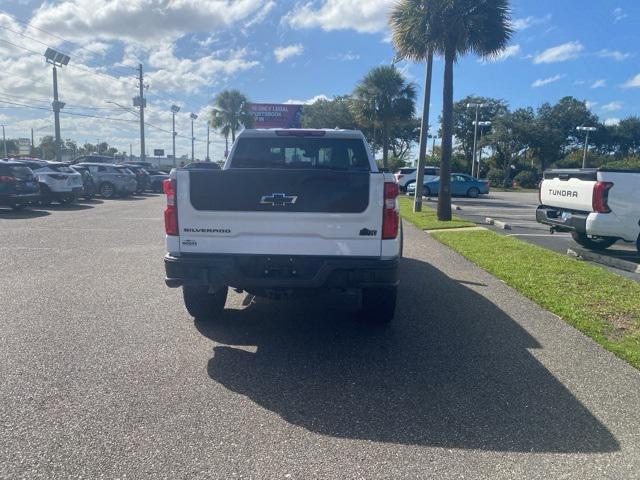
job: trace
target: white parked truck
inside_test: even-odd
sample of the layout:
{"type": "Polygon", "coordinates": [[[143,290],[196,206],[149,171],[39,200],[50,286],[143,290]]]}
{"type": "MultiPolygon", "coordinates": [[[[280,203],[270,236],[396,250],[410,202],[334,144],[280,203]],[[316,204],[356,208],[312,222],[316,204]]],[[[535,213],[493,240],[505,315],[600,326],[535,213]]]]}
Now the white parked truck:
{"type": "Polygon", "coordinates": [[[361,314],[372,323],[388,323],[394,315],[398,282],[398,265],[401,254],[402,236],[397,199],[399,191],[393,175],[379,172],[363,135],[360,131],[287,129],[283,130],[245,130],[239,135],[222,170],[206,169],[174,169],[164,186],[168,202],[165,212],[166,242],[166,284],[170,287],[182,287],[185,306],[193,317],[213,320],[222,312],[229,287],[257,296],[284,298],[329,290],[348,292],[361,300],[361,314]]]}
{"type": "Polygon", "coordinates": [[[620,240],[635,243],[640,251],[640,171],[620,170],[602,168],[600,169],[562,169],[550,170],[544,173],[544,178],[540,185],[540,205],[537,211],[537,221],[550,226],[552,232],[557,231],[570,232],[577,243],[592,250],[603,250],[620,240]]]}

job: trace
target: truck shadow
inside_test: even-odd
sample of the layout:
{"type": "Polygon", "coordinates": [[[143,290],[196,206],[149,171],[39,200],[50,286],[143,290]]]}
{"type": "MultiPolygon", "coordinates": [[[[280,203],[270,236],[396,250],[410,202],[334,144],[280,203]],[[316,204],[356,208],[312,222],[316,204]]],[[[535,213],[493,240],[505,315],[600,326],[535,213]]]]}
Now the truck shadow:
{"type": "Polygon", "coordinates": [[[526,350],[540,348],[539,344],[511,318],[484,297],[426,263],[406,258],[402,265],[402,286],[395,323],[391,327],[378,329],[362,324],[332,298],[280,303],[261,300],[243,310],[228,310],[221,320],[213,324],[196,320],[196,326],[201,333],[217,343],[207,367],[210,377],[232,391],[245,396],[290,423],[320,434],[335,437],[401,444],[516,452],[607,452],[619,450],[619,444],[611,433],[544,367],[526,350]],[[254,354],[243,346],[258,347],[254,354]]]}

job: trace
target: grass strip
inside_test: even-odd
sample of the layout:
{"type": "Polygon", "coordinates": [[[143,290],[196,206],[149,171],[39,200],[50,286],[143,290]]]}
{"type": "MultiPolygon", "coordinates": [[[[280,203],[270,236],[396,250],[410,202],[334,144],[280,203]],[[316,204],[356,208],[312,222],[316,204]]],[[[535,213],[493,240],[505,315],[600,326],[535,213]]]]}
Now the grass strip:
{"type": "Polygon", "coordinates": [[[593,339],[602,346],[640,370],[640,284],[598,267],[522,241],[511,237],[506,237],[488,230],[477,231],[433,232],[432,236],[479,266],[593,339]]]}
{"type": "Polygon", "coordinates": [[[446,229],[477,226],[472,222],[466,221],[454,215],[452,221],[448,222],[443,222],[438,220],[434,209],[429,207],[423,203],[423,211],[416,213],[413,212],[413,197],[403,196],[398,197],[401,216],[408,221],[412,223],[419,228],[425,230],[433,230],[446,229]]]}

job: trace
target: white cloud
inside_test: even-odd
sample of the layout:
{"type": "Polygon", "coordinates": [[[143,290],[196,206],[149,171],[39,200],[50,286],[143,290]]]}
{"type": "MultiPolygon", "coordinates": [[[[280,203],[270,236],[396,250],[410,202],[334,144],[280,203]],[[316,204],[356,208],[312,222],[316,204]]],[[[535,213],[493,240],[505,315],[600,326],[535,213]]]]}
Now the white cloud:
{"type": "Polygon", "coordinates": [[[594,81],[590,87],[592,89],[602,88],[606,86],[606,80],[602,79],[601,79],[594,81]]]}
{"type": "Polygon", "coordinates": [[[555,75],[555,76],[543,79],[539,79],[533,82],[532,85],[533,88],[538,88],[549,84],[554,83],[562,79],[566,75],[555,75]]]}
{"type": "Polygon", "coordinates": [[[599,102],[595,101],[586,101],[585,104],[587,108],[588,109],[590,110],[597,106],[599,102]]]}
{"type": "Polygon", "coordinates": [[[616,61],[620,62],[625,60],[632,56],[631,53],[627,53],[616,50],[603,49],[598,52],[597,51],[597,55],[602,58],[610,58],[616,61]]]}
{"type": "Polygon", "coordinates": [[[80,61],[84,62],[97,59],[104,58],[112,47],[107,43],[98,41],[88,42],[90,43],[85,44],[71,52],[71,56],[73,59],[73,61],[80,61]]]}
{"type": "Polygon", "coordinates": [[[305,29],[319,27],[326,31],[352,29],[361,33],[375,33],[387,30],[389,9],[394,4],[394,0],[370,0],[364,4],[357,0],[323,0],[319,6],[312,3],[299,4],[284,19],[292,28],[305,29]]]}
{"type": "Polygon", "coordinates": [[[640,88],[640,74],[639,74],[627,81],[623,86],[623,87],[628,88],[640,88]]]}
{"type": "Polygon", "coordinates": [[[607,126],[615,126],[619,124],[621,120],[619,119],[621,118],[617,118],[613,117],[615,118],[609,118],[605,119],[604,124],[607,126]]]}
{"type": "Polygon", "coordinates": [[[349,52],[335,54],[328,57],[329,60],[350,61],[354,61],[360,59],[360,55],[349,51],[349,52]]]}
{"type": "Polygon", "coordinates": [[[494,56],[490,56],[479,60],[480,63],[491,63],[500,62],[505,60],[509,58],[518,56],[521,52],[521,46],[518,44],[512,45],[507,47],[494,56]]]}
{"type": "Polygon", "coordinates": [[[290,99],[285,102],[285,104],[300,104],[307,105],[312,104],[319,100],[329,100],[331,99],[327,96],[323,94],[320,94],[306,100],[300,100],[290,99]]]}
{"type": "Polygon", "coordinates": [[[612,112],[620,110],[623,108],[623,103],[619,101],[614,101],[601,106],[602,110],[608,112],[612,112]]]}
{"type": "Polygon", "coordinates": [[[543,17],[528,16],[528,17],[516,19],[512,20],[512,25],[515,30],[524,30],[536,25],[544,24],[550,21],[552,17],[552,14],[548,14],[543,17]]]}
{"type": "Polygon", "coordinates": [[[535,64],[548,63],[555,63],[562,62],[574,59],[578,57],[580,53],[584,50],[584,46],[580,42],[574,41],[575,42],[570,42],[550,48],[535,57],[533,61],[535,64]]]}
{"type": "Polygon", "coordinates": [[[613,10],[612,14],[614,18],[614,22],[616,23],[628,17],[628,14],[625,13],[622,8],[618,7],[613,10]]]}
{"type": "Polygon", "coordinates": [[[148,57],[148,66],[154,69],[146,74],[146,80],[155,91],[161,90],[172,91],[184,91],[188,93],[196,93],[203,87],[212,85],[225,79],[236,73],[248,70],[258,65],[258,61],[247,59],[247,50],[217,52],[211,55],[193,59],[176,57],[174,51],[175,45],[171,43],[157,46],[148,57]]]}
{"type": "Polygon", "coordinates": [[[302,55],[304,51],[304,46],[300,44],[288,45],[290,46],[279,47],[275,48],[273,52],[277,62],[281,63],[290,58],[302,55]]]}
{"type": "Polygon", "coordinates": [[[233,25],[243,21],[248,21],[268,3],[263,0],[149,0],[125,1],[99,0],[65,0],[57,3],[44,2],[35,12],[30,24],[36,27],[72,40],[91,41],[98,39],[128,41],[151,44],[159,40],[175,39],[187,33],[214,31],[218,28],[233,25]]]}

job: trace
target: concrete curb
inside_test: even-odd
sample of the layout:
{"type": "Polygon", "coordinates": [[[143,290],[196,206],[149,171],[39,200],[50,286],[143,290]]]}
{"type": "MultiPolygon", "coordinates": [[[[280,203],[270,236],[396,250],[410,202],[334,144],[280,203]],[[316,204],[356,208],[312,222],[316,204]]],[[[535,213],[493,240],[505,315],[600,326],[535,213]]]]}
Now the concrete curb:
{"type": "Polygon", "coordinates": [[[574,247],[567,250],[567,255],[586,260],[633,273],[640,274],[640,265],[636,264],[636,263],[601,254],[581,248],[574,247]]]}
{"type": "MultiPolygon", "coordinates": [[[[461,211],[462,209],[460,206],[452,203],[451,205],[452,209],[456,210],[457,211],[461,211]]],[[[430,202],[435,202],[437,201],[431,198],[433,197],[423,197],[423,201],[430,202]]]]}
{"type": "Polygon", "coordinates": [[[510,224],[497,220],[494,219],[490,217],[486,217],[485,219],[485,223],[489,225],[493,225],[504,230],[511,230],[512,228],[510,224]]]}

